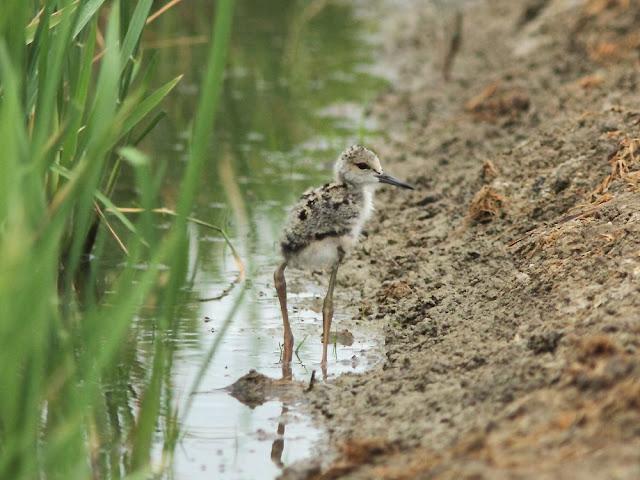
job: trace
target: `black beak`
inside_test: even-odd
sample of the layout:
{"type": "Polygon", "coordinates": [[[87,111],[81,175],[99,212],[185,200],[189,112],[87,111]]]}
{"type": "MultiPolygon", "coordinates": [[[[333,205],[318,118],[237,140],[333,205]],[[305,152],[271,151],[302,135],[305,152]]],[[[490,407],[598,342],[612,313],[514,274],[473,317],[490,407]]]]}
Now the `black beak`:
{"type": "Polygon", "coordinates": [[[399,180],[389,175],[385,174],[376,174],[377,179],[380,183],[384,183],[396,186],[407,189],[413,190],[415,188],[410,185],[399,180]]]}

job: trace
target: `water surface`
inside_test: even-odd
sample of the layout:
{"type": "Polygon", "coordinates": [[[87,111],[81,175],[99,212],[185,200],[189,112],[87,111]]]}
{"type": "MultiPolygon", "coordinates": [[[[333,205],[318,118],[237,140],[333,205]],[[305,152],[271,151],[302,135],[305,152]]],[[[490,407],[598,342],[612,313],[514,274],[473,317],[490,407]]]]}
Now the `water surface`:
{"type": "MultiPolygon", "coordinates": [[[[223,338],[186,417],[179,420],[183,434],[176,449],[175,467],[167,476],[177,478],[274,479],[282,466],[309,456],[322,434],[295,406],[273,400],[251,409],[230,396],[224,388],[252,369],[278,379],[282,326],[271,275],[278,264],[278,236],[288,208],[308,186],[325,183],[331,176],[331,163],[343,148],[356,141],[365,142],[376,134],[375,127],[364,120],[363,111],[385,82],[371,73],[376,54],[374,21],[361,9],[348,2],[277,0],[244,0],[236,3],[236,14],[223,99],[194,216],[225,228],[239,254],[243,267],[217,232],[195,225],[191,228],[189,274],[193,285],[170,337],[176,349],[165,403],[183,408],[199,365],[219,336],[223,338]]],[[[148,140],[145,148],[158,163],[165,163],[171,180],[179,178],[186,158],[186,138],[196,102],[213,9],[209,2],[190,1],[161,19],[146,38],[147,49],[157,49],[158,77],[169,78],[183,72],[186,77],[166,106],[168,117],[148,140]]],[[[295,379],[307,380],[319,362],[321,350],[321,316],[319,308],[327,279],[289,274],[290,307],[297,351],[293,368],[295,379]]],[[[375,359],[374,348],[380,340],[369,332],[353,330],[353,344],[333,346],[328,367],[330,375],[366,369],[375,359]]],[[[142,369],[145,362],[145,340],[153,337],[153,314],[141,319],[137,347],[142,369]]],[[[164,205],[171,206],[179,184],[170,180],[161,188],[164,205]]],[[[337,308],[333,326],[341,330],[341,321],[354,314],[353,309],[337,308]]],[[[159,431],[158,452],[163,438],[159,431]]]]}

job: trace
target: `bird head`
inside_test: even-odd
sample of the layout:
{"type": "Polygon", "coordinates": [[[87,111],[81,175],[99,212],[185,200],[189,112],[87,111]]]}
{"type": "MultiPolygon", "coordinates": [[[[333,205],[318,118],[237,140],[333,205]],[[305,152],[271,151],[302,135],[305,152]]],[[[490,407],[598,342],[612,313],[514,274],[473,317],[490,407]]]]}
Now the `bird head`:
{"type": "Polygon", "coordinates": [[[373,152],[365,147],[358,145],[353,145],[342,152],[335,165],[335,173],[338,181],[357,186],[376,185],[380,183],[385,183],[403,188],[413,189],[413,187],[391,176],[384,173],[377,155],[373,152]]]}

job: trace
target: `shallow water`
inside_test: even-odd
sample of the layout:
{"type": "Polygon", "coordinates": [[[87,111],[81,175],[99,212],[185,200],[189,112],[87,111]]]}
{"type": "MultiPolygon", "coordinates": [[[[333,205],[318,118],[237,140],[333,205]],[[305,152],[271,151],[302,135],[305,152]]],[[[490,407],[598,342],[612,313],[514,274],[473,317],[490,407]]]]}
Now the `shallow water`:
{"type": "MultiPolygon", "coordinates": [[[[288,208],[308,186],[325,183],[331,176],[331,163],[345,146],[376,136],[375,126],[363,121],[363,110],[386,82],[372,73],[375,66],[375,23],[366,11],[348,2],[273,0],[247,0],[236,3],[236,18],[222,104],[194,216],[225,228],[242,259],[242,267],[218,233],[196,225],[191,228],[190,267],[191,289],[170,338],[175,348],[171,377],[164,396],[182,412],[191,400],[187,416],[180,418],[181,436],[169,478],[274,478],[283,466],[311,455],[322,434],[295,406],[272,400],[251,410],[223,390],[252,368],[275,379],[282,375],[279,362],[282,324],[271,276],[279,260],[277,239],[288,208]],[[216,341],[221,341],[194,397],[186,397],[202,362],[216,341]]],[[[157,47],[159,79],[186,73],[185,78],[167,104],[168,119],[161,124],[144,146],[157,163],[166,163],[170,178],[178,178],[186,157],[186,139],[197,96],[212,11],[211,2],[194,1],[159,20],[146,39],[147,50],[157,47]]],[[[296,339],[293,372],[296,379],[306,381],[318,366],[321,353],[321,316],[319,309],[327,279],[288,273],[290,314],[296,339]]],[[[381,341],[374,331],[360,330],[351,320],[355,312],[338,295],[334,329],[342,330],[347,323],[354,337],[352,345],[335,344],[331,350],[328,368],[329,376],[349,371],[363,371],[377,361],[376,347],[381,341]]],[[[140,320],[137,360],[146,369],[145,345],[153,335],[153,313],[140,320]]],[[[168,181],[161,190],[162,202],[171,207],[178,184],[168,181]]],[[[159,459],[163,438],[159,430],[157,451],[159,459]]]]}

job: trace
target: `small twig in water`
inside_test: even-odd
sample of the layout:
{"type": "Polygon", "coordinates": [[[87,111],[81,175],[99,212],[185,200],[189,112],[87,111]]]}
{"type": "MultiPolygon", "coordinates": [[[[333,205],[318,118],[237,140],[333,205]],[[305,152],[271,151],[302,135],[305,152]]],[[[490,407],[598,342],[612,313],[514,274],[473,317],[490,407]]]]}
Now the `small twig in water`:
{"type": "Polygon", "coordinates": [[[213,297],[201,298],[198,299],[199,302],[207,302],[220,300],[228,295],[241,280],[242,278],[242,272],[238,272],[238,274],[234,280],[230,284],[227,288],[226,288],[219,294],[213,297]]]}
{"type": "Polygon", "coordinates": [[[183,0],[171,0],[169,2],[147,18],[146,23],[147,25],[151,23],[167,11],[173,7],[181,2],[183,0]]]}
{"type": "Polygon", "coordinates": [[[127,248],[115,231],[105,216],[102,210],[98,204],[94,201],[94,207],[99,217],[103,220],[106,227],[124,254],[128,256],[129,252],[127,248]]]}
{"type": "Polygon", "coordinates": [[[295,350],[295,355],[298,356],[298,353],[300,349],[304,344],[306,340],[308,337],[308,335],[305,335],[305,336],[301,342],[300,342],[295,350]]]}

